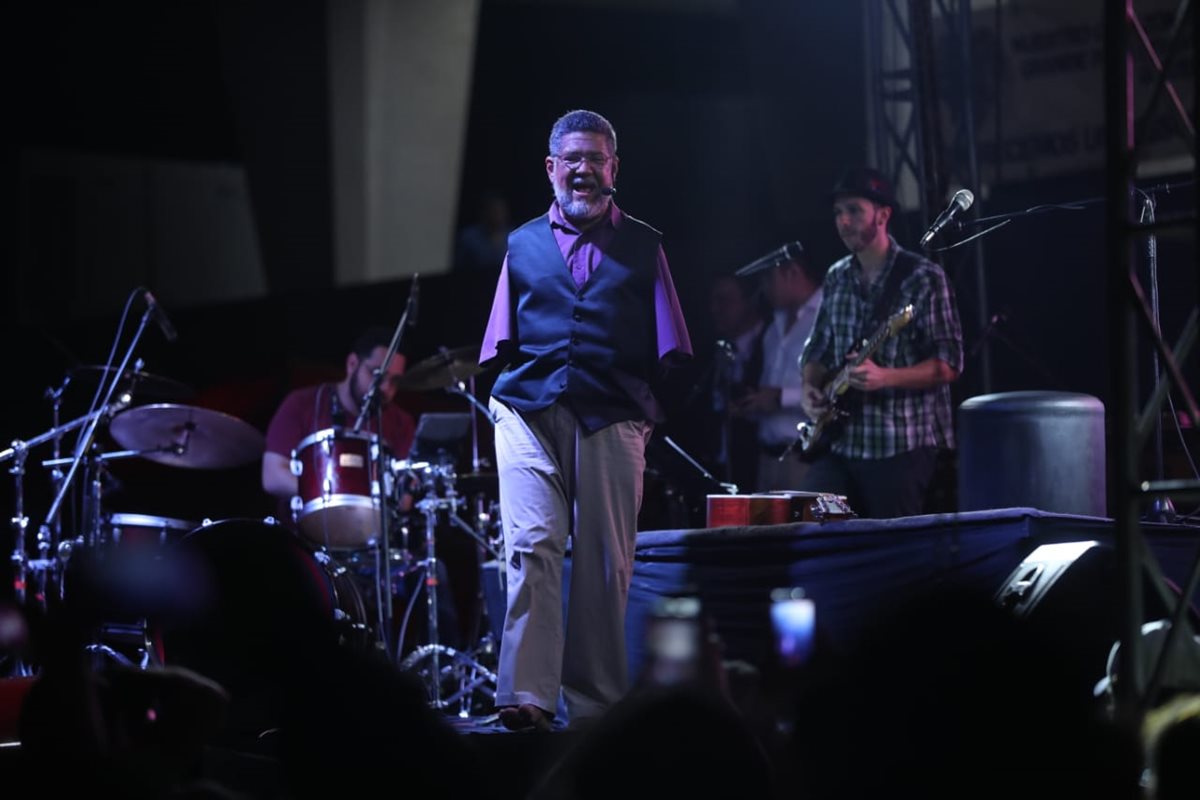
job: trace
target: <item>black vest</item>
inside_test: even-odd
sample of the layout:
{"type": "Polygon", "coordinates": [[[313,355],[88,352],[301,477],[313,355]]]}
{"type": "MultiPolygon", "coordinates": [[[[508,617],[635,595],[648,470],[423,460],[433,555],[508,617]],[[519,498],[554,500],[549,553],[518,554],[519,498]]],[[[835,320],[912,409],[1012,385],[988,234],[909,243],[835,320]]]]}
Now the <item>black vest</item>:
{"type": "Polygon", "coordinates": [[[493,387],[492,396],[521,411],[542,410],[561,398],[590,432],[622,420],[643,419],[661,422],[661,412],[648,385],[656,373],[658,361],[654,292],[660,233],[647,225],[626,215],[588,282],[577,288],[553,234],[547,214],[516,229],[509,237],[508,264],[509,293],[515,304],[516,331],[515,351],[493,387]]]}

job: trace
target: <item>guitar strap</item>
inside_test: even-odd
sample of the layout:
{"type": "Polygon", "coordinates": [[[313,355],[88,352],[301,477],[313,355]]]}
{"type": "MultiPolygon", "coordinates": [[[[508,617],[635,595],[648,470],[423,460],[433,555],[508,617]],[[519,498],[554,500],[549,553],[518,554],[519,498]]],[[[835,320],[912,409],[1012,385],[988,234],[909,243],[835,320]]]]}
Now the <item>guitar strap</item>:
{"type": "Polygon", "coordinates": [[[917,254],[897,246],[897,253],[884,286],[870,314],[867,318],[865,329],[861,331],[859,341],[869,338],[882,324],[893,311],[899,294],[900,286],[907,277],[912,274],[921,259],[917,254]]]}

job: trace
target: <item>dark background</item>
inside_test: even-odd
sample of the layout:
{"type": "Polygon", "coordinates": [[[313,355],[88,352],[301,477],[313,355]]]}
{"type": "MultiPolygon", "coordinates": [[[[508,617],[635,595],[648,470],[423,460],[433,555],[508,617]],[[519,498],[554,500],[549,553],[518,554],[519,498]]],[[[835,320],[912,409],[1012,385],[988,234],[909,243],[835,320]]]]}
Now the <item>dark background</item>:
{"type": "MultiPolygon", "coordinates": [[[[482,193],[501,191],[518,221],[542,213],[551,201],[542,165],[549,124],[569,107],[592,107],[612,119],[621,142],[621,207],[660,228],[697,353],[706,355],[713,339],[705,311],[708,281],[796,238],[820,264],[844,254],[829,218],[827,191],[842,168],[866,161],[866,82],[861,1],[824,0],[799,3],[744,1],[735,15],[484,0],[481,7],[457,223],[467,224],[482,193]]],[[[138,350],[149,371],[182,381],[197,390],[193,403],[235,414],[262,431],[286,390],[321,378],[338,378],[349,339],[367,320],[395,326],[408,294],[408,280],[334,289],[323,2],[20,4],[8,27],[11,89],[5,184],[15,190],[22,154],[33,149],[241,164],[246,171],[270,292],[259,300],[170,311],[180,339],[171,346],[151,327],[138,350]]],[[[1056,389],[1108,397],[1113,380],[1107,352],[1103,207],[1018,220],[984,240],[991,313],[1003,313],[993,347],[993,391],[1056,389]]],[[[55,227],[54,206],[71,200],[51,194],[6,216],[8,262],[21,258],[17,231],[36,237],[34,280],[10,287],[10,301],[22,309],[4,322],[3,371],[9,408],[0,437],[29,439],[49,428],[50,408],[42,393],[75,365],[104,363],[116,329],[116,316],[73,318],[56,301],[80,276],[71,273],[72,232],[55,227]]],[[[114,465],[112,509],[189,519],[260,516],[272,510],[258,490],[257,467],[204,473],[143,463],[114,465]]],[[[423,274],[421,323],[403,338],[411,365],[446,347],[473,345],[481,340],[495,276],[423,274]]],[[[1163,235],[1159,249],[1164,329],[1172,340],[1197,297],[1195,251],[1191,239],[1163,235]]],[[[983,214],[1102,195],[1102,173],[995,186],[983,214]]],[[[963,311],[968,359],[955,402],[981,393],[978,352],[981,323],[965,247],[944,257],[963,311]]],[[[682,402],[699,370],[679,374],[667,399],[673,415],[666,431],[692,442],[697,422],[682,402]]],[[[26,478],[26,509],[35,528],[48,508],[45,470],[31,461],[26,478]]],[[[435,391],[401,397],[412,410],[466,410],[463,400],[435,391]]],[[[1164,196],[1160,214],[1192,209],[1192,193],[1164,196]]],[[[895,232],[911,247],[927,220],[906,219],[895,232]]],[[[13,501],[11,481],[0,496],[8,510],[13,501]]],[[[486,398],[486,374],[476,389],[486,398]]]]}

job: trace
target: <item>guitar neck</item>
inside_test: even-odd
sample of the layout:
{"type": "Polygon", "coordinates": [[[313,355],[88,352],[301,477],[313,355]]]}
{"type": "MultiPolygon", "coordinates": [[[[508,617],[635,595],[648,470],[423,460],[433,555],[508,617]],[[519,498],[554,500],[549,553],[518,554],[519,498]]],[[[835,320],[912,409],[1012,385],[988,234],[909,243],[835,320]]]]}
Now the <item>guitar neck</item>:
{"type": "Polygon", "coordinates": [[[849,388],[849,371],[862,365],[867,359],[871,358],[883,342],[892,335],[892,320],[884,320],[869,339],[865,341],[854,358],[846,362],[835,376],[827,385],[826,396],[827,400],[833,402],[849,388]]]}
{"type": "Polygon", "coordinates": [[[865,342],[854,360],[854,366],[859,366],[874,354],[875,352],[886,339],[890,332],[888,323],[885,320],[879,327],[868,341],[865,342]]]}

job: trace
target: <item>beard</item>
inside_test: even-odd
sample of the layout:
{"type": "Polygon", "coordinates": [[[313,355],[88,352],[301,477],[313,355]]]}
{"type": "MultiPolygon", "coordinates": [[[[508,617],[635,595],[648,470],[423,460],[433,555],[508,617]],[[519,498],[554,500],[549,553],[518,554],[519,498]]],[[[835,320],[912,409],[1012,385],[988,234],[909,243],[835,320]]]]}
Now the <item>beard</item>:
{"type": "Polygon", "coordinates": [[[350,382],[350,395],[355,407],[353,410],[356,414],[363,407],[363,403],[370,385],[369,380],[365,386],[362,383],[358,374],[356,374],[354,379],[350,382]]]}
{"type": "Polygon", "coordinates": [[[567,189],[555,189],[556,199],[561,211],[568,220],[577,221],[591,221],[601,215],[607,207],[608,198],[603,196],[592,199],[575,199],[569,186],[567,189]]]}
{"type": "Polygon", "coordinates": [[[851,235],[846,243],[849,250],[854,253],[860,252],[866,249],[876,241],[880,234],[881,229],[881,225],[877,219],[873,219],[871,222],[865,225],[857,232],[851,235]]]}

